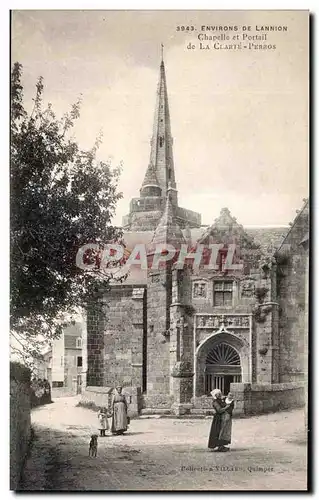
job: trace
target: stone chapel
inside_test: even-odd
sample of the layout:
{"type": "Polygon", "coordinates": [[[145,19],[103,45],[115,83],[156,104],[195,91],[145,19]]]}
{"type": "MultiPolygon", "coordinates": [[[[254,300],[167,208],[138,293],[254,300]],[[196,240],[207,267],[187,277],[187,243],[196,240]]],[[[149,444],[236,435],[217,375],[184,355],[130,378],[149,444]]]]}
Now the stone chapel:
{"type": "Polygon", "coordinates": [[[100,294],[87,310],[86,370],[86,394],[100,393],[121,383],[127,394],[135,397],[137,413],[207,414],[211,405],[209,394],[213,388],[220,388],[224,394],[233,392],[237,401],[236,412],[240,414],[252,414],[299,406],[304,403],[307,378],[308,290],[308,254],[309,208],[307,199],[290,226],[279,228],[244,228],[225,207],[209,227],[201,225],[201,215],[179,205],[174,166],[169,106],[164,62],[161,61],[149,162],[139,195],[130,202],[128,215],[123,218],[124,241],[127,248],[131,249],[137,244],[147,244],[148,259],[152,257],[156,244],[168,243],[177,248],[186,244],[190,250],[198,245],[220,244],[216,269],[208,269],[202,264],[197,270],[187,267],[178,270],[173,262],[155,271],[133,267],[125,281],[100,294]],[[229,245],[236,245],[235,261],[241,264],[240,268],[230,271],[224,266],[229,245]]]}

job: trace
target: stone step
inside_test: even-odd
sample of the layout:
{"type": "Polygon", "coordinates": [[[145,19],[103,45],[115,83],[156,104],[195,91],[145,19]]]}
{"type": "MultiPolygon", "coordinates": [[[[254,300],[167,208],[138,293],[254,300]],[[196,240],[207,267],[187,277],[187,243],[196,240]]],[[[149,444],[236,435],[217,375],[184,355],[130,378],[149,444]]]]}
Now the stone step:
{"type": "Polygon", "coordinates": [[[141,410],[141,414],[142,416],[153,415],[161,415],[170,414],[171,412],[171,410],[166,408],[161,408],[157,409],[151,408],[145,408],[141,410]]]}
{"type": "MultiPolygon", "coordinates": [[[[160,418],[177,419],[213,419],[213,411],[210,409],[195,408],[191,409],[189,413],[182,415],[177,415],[172,412],[172,410],[160,408],[160,409],[149,408],[145,408],[141,410],[140,415],[134,418],[145,419],[152,418],[156,419],[160,418]]],[[[249,418],[249,415],[244,415],[240,412],[233,411],[233,418],[249,418]]]]}
{"type": "Polygon", "coordinates": [[[195,409],[191,409],[190,412],[192,414],[197,415],[212,416],[214,413],[212,409],[205,409],[197,408],[199,409],[193,408],[195,409]]]}
{"type": "Polygon", "coordinates": [[[141,419],[182,419],[186,420],[197,419],[206,419],[211,418],[211,417],[203,415],[193,415],[191,414],[183,415],[165,414],[156,414],[152,413],[154,414],[141,415],[136,418],[141,419]]]}

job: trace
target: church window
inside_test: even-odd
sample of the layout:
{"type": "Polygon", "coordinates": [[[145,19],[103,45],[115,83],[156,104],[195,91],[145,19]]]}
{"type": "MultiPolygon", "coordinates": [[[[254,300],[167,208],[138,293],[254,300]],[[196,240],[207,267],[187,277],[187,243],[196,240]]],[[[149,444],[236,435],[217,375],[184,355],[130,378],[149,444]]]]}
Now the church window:
{"type": "Polygon", "coordinates": [[[214,306],[219,306],[221,307],[226,306],[230,306],[232,305],[233,293],[233,285],[232,281],[216,281],[214,284],[214,306]]]}
{"type": "Polygon", "coordinates": [[[171,180],[171,170],[169,167],[168,172],[168,180],[171,180]]]}
{"type": "Polygon", "coordinates": [[[162,137],[159,138],[159,143],[160,147],[162,147],[164,142],[164,138],[162,137]]]}

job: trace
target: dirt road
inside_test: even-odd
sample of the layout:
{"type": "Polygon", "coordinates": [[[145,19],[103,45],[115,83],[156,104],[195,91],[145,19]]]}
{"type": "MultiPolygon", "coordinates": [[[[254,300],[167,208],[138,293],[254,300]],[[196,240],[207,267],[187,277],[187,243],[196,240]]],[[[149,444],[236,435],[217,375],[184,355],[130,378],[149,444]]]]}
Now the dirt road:
{"type": "Polygon", "coordinates": [[[233,442],[229,453],[212,453],[207,451],[207,441],[210,425],[209,419],[195,420],[155,418],[142,418],[132,421],[129,431],[123,436],[109,436],[99,439],[98,458],[88,458],[89,435],[97,430],[97,413],[77,406],[78,398],[58,398],[54,403],[34,410],[32,416],[35,438],[25,471],[22,490],[87,490],[238,490],[305,490],[307,462],[303,410],[297,410],[233,421],[233,442]]]}

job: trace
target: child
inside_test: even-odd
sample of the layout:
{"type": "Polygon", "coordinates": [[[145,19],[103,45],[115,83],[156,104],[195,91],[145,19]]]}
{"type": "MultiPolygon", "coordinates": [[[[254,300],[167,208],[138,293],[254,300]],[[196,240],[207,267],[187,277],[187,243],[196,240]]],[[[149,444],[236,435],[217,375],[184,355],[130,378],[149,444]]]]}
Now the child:
{"type": "Polygon", "coordinates": [[[233,395],[231,392],[229,392],[225,399],[226,406],[227,405],[229,405],[229,408],[225,411],[231,415],[232,415],[234,408],[235,403],[233,395]]]}
{"type": "Polygon", "coordinates": [[[109,429],[109,425],[108,424],[106,408],[100,408],[100,410],[98,414],[99,424],[100,435],[101,437],[105,437],[105,431],[109,429]]]}

